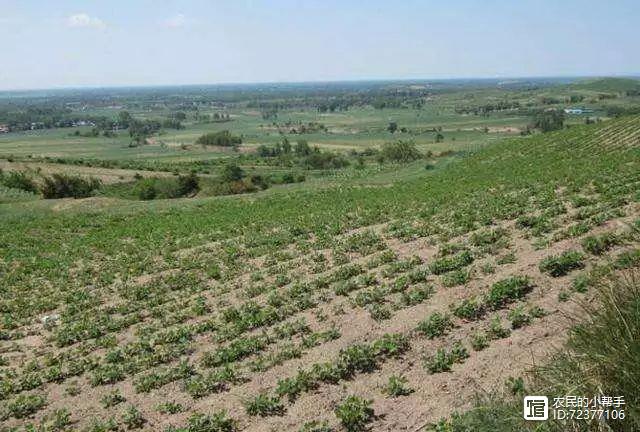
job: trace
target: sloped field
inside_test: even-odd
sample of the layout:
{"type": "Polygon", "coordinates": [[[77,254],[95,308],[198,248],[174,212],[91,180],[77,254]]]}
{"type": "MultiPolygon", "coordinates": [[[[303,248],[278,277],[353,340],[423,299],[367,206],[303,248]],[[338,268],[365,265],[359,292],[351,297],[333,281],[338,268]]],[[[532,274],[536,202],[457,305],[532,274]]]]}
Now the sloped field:
{"type": "Polygon", "coordinates": [[[373,415],[363,415],[363,422],[378,431],[416,430],[470,404],[475,393],[500,388],[508,377],[518,376],[564,343],[567,325],[564,314],[576,312],[570,297],[584,296],[595,278],[616,268],[640,266],[640,118],[634,117],[559,132],[502,142],[423,178],[386,187],[345,187],[313,192],[277,193],[258,198],[200,200],[196,205],[144,204],[107,210],[47,212],[13,211],[3,217],[0,239],[1,346],[0,418],[9,427],[31,423],[82,430],[185,428],[190,431],[245,430],[297,430],[312,421],[340,430],[336,408],[352,395],[372,401],[373,415]]]}

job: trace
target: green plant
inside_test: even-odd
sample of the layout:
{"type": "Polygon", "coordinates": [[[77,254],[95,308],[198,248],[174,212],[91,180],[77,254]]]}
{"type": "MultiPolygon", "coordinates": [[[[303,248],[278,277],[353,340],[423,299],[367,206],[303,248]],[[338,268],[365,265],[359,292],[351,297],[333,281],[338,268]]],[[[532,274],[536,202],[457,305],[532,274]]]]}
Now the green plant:
{"type": "Polygon", "coordinates": [[[609,233],[604,233],[598,236],[589,236],[583,239],[582,244],[584,250],[594,255],[601,255],[605,252],[621,242],[621,237],[614,233],[608,232],[609,233]]]}
{"type": "Polygon", "coordinates": [[[302,427],[300,428],[298,432],[334,432],[334,429],[329,426],[327,421],[319,421],[315,420],[313,421],[304,423],[302,427]]]}
{"type": "Polygon", "coordinates": [[[448,287],[452,287],[465,284],[470,280],[471,276],[471,272],[463,269],[457,269],[459,270],[454,270],[447,273],[443,274],[441,278],[443,286],[448,287]]]}
{"type": "MultiPolygon", "coordinates": [[[[46,399],[44,396],[37,394],[20,394],[13,399],[8,401],[6,404],[6,411],[8,416],[12,416],[18,419],[22,419],[35,413],[41,409],[46,405],[46,399]]],[[[0,412],[0,417],[3,415],[0,412]]]]}
{"type": "Polygon", "coordinates": [[[444,257],[436,260],[432,262],[429,266],[430,271],[434,274],[438,275],[446,273],[452,271],[457,270],[470,264],[474,261],[473,257],[469,251],[464,251],[456,255],[444,257]]]}
{"type": "Polygon", "coordinates": [[[454,315],[459,318],[469,320],[475,320],[479,319],[483,317],[485,313],[485,306],[482,302],[475,298],[468,298],[470,299],[465,299],[457,305],[451,307],[454,315]]]}
{"type": "Polygon", "coordinates": [[[161,403],[156,406],[156,411],[162,414],[174,414],[178,413],[183,412],[185,408],[182,404],[175,402],[170,401],[161,403]]]}
{"type": "Polygon", "coordinates": [[[539,268],[541,272],[549,273],[551,276],[556,277],[567,275],[571,270],[579,269],[584,267],[584,255],[576,251],[567,251],[557,256],[550,256],[541,261],[539,268]]]}
{"type": "Polygon", "coordinates": [[[44,177],[41,189],[43,197],[48,199],[55,198],[66,198],[64,197],[81,198],[88,197],[92,195],[94,191],[100,188],[101,184],[100,180],[93,178],[87,178],[59,173],[55,173],[48,177],[44,177]]]}
{"type": "Polygon", "coordinates": [[[568,301],[570,297],[570,293],[569,292],[565,290],[561,290],[558,294],[558,301],[563,302],[564,302],[568,301]]]}
{"type": "Polygon", "coordinates": [[[374,411],[371,406],[373,401],[361,398],[357,396],[349,396],[341,404],[336,407],[335,412],[336,415],[344,427],[349,432],[357,432],[364,431],[366,427],[374,418],[374,411]]]}
{"type": "Polygon", "coordinates": [[[499,315],[496,315],[491,319],[487,333],[490,339],[500,339],[508,337],[512,332],[508,329],[503,327],[502,324],[501,319],[499,315]]]}
{"type": "Polygon", "coordinates": [[[519,377],[515,378],[514,377],[510,377],[506,380],[505,385],[509,391],[513,395],[525,395],[525,387],[523,378],[519,377]]]}
{"type": "Polygon", "coordinates": [[[508,316],[511,321],[511,326],[514,330],[525,326],[530,324],[531,318],[524,310],[524,306],[518,306],[509,312],[508,316]]]}
{"type": "Polygon", "coordinates": [[[229,417],[226,411],[222,411],[209,415],[197,413],[190,416],[187,422],[186,432],[234,432],[238,430],[237,421],[229,417]]]}
{"type": "Polygon", "coordinates": [[[122,422],[126,425],[129,430],[142,428],[142,427],[146,421],[143,416],[141,412],[133,405],[129,405],[124,412],[122,416],[122,422]]]}
{"type": "Polygon", "coordinates": [[[523,298],[533,287],[533,286],[529,278],[524,276],[514,276],[494,283],[485,298],[485,303],[493,310],[499,309],[509,303],[523,298]]]}
{"type": "Polygon", "coordinates": [[[434,312],[429,317],[418,324],[416,330],[431,339],[444,335],[451,329],[453,328],[453,323],[448,315],[438,312],[434,312]]]}
{"type": "Polygon", "coordinates": [[[386,385],[384,386],[383,391],[386,394],[393,397],[403,396],[413,393],[411,392],[415,391],[407,386],[408,380],[403,376],[395,375],[391,375],[386,385]]]}
{"type": "Polygon", "coordinates": [[[245,408],[247,413],[251,416],[263,416],[261,417],[276,415],[280,415],[284,413],[284,406],[278,397],[269,395],[262,392],[252,399],[245,402],[245,408]]]}
{"type": "Polygon", "coordinates": [[[462,363],[469,355],[467,349],[458,341],[453,344],[452,348],[448,351],[443,348],[438,349],[435,355],[426,357],[423,360],[424,367],[432,374],[450,371],[454,363],[462,363]]]}
{"type": "Polygon", "coordinates": [[[471,335],[471,343],[470,341],[472,348],[476,351],[480,351],[488,347],[489,346],[489,342],[488,338],[486,334],[482,332],[476,332],[471,335]]]}
{"type": "Polygon", "coordinates": [[[114,389],[114,390],[104,395],[101,399],[102,404],[105,408],[109,408],[119,404],[127,400],[122,395],[118,389],[114,389]]]}

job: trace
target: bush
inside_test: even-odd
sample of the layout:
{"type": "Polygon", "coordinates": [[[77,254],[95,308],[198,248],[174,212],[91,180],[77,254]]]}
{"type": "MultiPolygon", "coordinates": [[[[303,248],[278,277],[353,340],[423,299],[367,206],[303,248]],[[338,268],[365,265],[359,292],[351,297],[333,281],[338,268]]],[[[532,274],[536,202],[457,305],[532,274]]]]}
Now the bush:
{"type": "Polygon", "coordinates": [[[227,129],[222,131],[208,133],[201,136],[196,140],[196,144],[204,146],[213,146],[232,147],[236,147],[242,143],[242,138],[237,136],[233,136],[227,129]]]}
{"type": "Polygon", "coordinates": [[[552,276],[555,277],[563,276],[569,273],[571,270],[583,268],[584,266],[583,259],[584,261],[584,255],[576,251],[567,251],[558,256],[549,256],[542,261],[539,266],[540,271],[548,273],[552,276]]]}
{"type": "Polygon", "coordinates": [[[422,158],[422,154],[417,149],[415,143],[410,141],[400,140],[395,142],[385,143],[382,147],[380,156],[383,160],[406,163],[422,158]]]}
{"type": "Polygon", "coordinates": [[[241,180],[244,176],[244,171],[237,165],[233,163],[228,163],[223,166],[221,173],[221,178],[223,181],[230,182],[237,181],[241,180]]]}
{"type": "Polygon", "coordinates": [[[41,189],[43,196],[47,199],[72,197],[73,198],[82,198],[91,196],[95,191],[101,187],[101,182],[95,178],[83,178],[79,176],[74,176],[65,174],[55,173],[48,177],[44,177],[41,189]]]}
{"type": "Polygon", "coordinates": [[[336,408],[335,413],[342,424],[348,432],[357,432],[364,431],[368,423],[372,421],[374,417],[374,411],[371,407],[372,401],[361,398],[357,396],[349,396],[345,401],[336,408]]]}
{"type": "Polygon", "coordinates": [[[0,171],[0,183],[9,188],[18,189],[28,192],[35,193],[39,192],[37,186],[33,180],[23,172],[13,171],[5,174],[0,171]]]}
{"type": "Polygon", "coordinates": [[[141,200],[152,200],[156,198],[157,192],[155,186],[155,179],[151,178],[146,178],[148,179],[143,179],[139,181],[134,189],[134,194],[141,200]]]}

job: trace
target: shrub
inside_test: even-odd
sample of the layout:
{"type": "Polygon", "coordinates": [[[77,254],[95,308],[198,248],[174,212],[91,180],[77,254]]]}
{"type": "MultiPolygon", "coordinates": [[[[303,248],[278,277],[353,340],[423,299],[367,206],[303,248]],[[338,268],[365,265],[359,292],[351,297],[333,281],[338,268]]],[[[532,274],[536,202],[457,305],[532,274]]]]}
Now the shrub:
{"type": "Polygon", "coordinates": [[[579,252],[571,250],[572,251],[567,251],[558,256],[550,256],[546,258],[540,263],[539,268],[541,272],[549,273],[551,276],[556,277],[567,275],[571,270],[579,269],[584,267],[584,255],[579,252]]]}
{"type": "Polygon", "coordinates": [[[186,196],[198,191],[200,187],[198,177],[194,172],[184,176],[179,176],[177,181],[178,183],[178,188],[177,192],[180,197],[186,196]]]}
{"type": "Polygon", "coordinates": [[[372,421],[374,417],[374,411],[371,407],[372,401],[361,398],[357,396],[349,396],[346,400],[335,409],[335,414],[341,422],[345,429],[349,432],[357,432],[364,431],[368,423],[372,421]]]}
{"type": "Polygon", "coordinates": [[[222,131],[207,133],[201,136],[196,140],[196,144],[204,146],[215,146],[232,147],[236,147],[242,143],[242,138],[237,136],[232,135],[227,129],[222,131]]]}
{"type": "Polygon", "coordinates": [[[386,143],[382,146],[380,155],[382,159],[394,162],[400,162],[404,163],[413,161],[421,158],[422,154],[417,149],[416,144],[410,141],[400,140],[399,141],[386,143]]]}
{"type": "Polygon", "coordinates": [[[147,179],[142,179],[138,181],[134,189],[134,194],[141,200],[152,200],[156,198],[157,194],[155,187],[155,179],[151,178],[145,178],[147,179]]]}
{"type": "Polygon", "coordinates": [[[33,193],[37,193],[38,191],[37,185],[35,183],[26,173],[17,171],[13,171],[5,174],[0,171],[0,183],[9,188],[18,189],[33,193]]]}
{"type": "Polygon", "coordinates": [[[500,308],[509,303],[523,298],[533,288],[529,278],[524,276],[515,276],[494,283],[485,299],[486,304],[492,309],[495,310],[500,308]]]}
{"type": "Polygon", "coordinates": [[[233,163],[226,163],[222,168],[220,176],[223,181],[229,182],[238,181],[242,179],[245,175],[243,170],[237,165],[233,163]]]}
{"type": "Polygon", "coordinates": [[[79,176],[74,176],[65,174],[55,173],[48,177],[44,177],[41,189],[43,197],[47,199],[72,197],[73,198],[82,198],[91,196],[95,191],[101,187],[101,182],[95,178],[90,178],[86,179],[79,176]]]}
{"type": "Polygon", "coordinates": [[[427,336],[427,338],[432,339],[443,335],[453,328],[453,324],[448,315],[437,312],[434,312],[426,319],[419,323],[416,329],[419,332],[427,336]]]}

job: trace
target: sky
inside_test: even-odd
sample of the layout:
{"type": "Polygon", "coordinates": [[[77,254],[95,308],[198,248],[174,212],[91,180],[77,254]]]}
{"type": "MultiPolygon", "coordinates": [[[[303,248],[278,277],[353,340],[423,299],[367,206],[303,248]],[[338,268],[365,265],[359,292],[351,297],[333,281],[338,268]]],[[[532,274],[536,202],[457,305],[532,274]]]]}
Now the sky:
{"type": "Polygon", "coordinates": [[[504,77],[638,75],[640,71],[640,0],[385,0],[182,0],[55,0],[0,0],[0,90],[69,87],[136,86],[262,82],[331,81],[370,79],[412,79],[504,77]]]}

